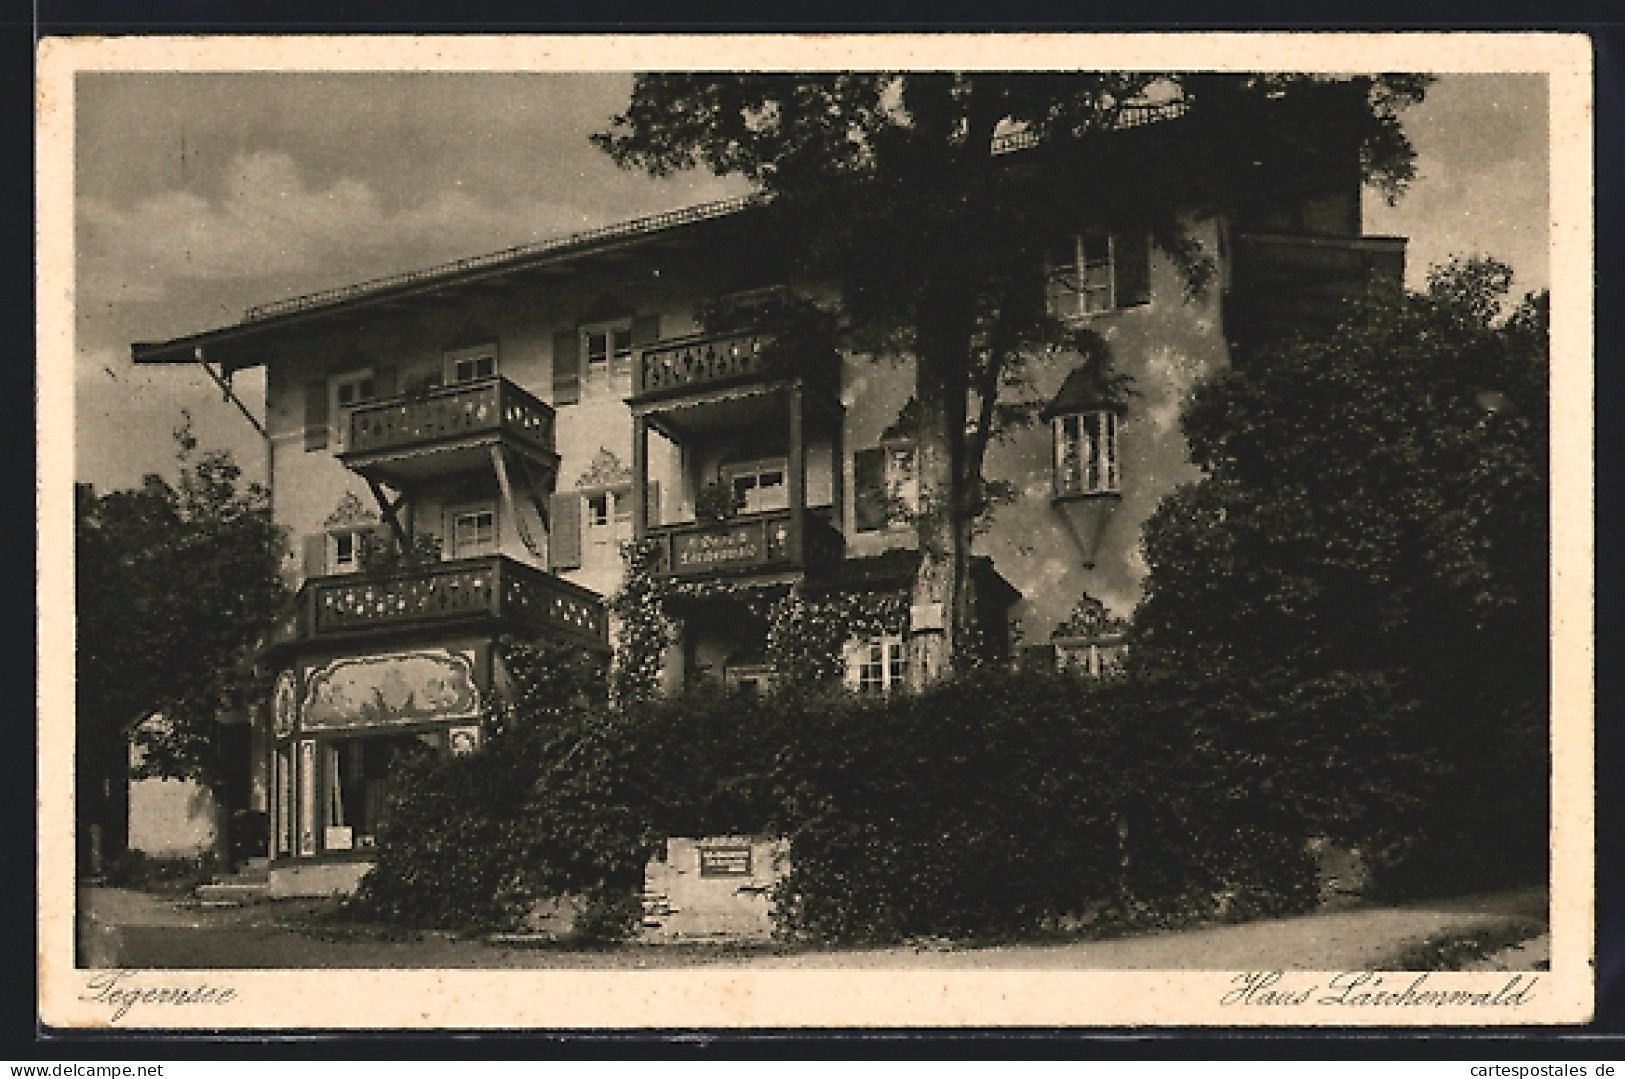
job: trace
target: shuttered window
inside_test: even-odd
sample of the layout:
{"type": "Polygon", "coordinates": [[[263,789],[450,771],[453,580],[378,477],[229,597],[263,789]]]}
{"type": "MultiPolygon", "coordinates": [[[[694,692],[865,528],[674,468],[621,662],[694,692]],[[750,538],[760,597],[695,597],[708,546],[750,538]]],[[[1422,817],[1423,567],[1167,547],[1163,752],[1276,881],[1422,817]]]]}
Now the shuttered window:
{"type": "Polygon", "coordinates": [[[894,443],[857,451],[854,455],[854,525],[857,532],[875,531],[907,523],[919,504],[913,445],[894,443]]]}
{"type": "Polygon", "coordinates": [[[576,491],[553,493],[549,505],[549,567],[555,571],[579,568],[581,564],[581,497],[576,491]]]}
{"type": "Polygon", "coordinates": [[[1050,313],[1059,317],[1077,317],[1148,303],[1150,296],[1149,238],[1145,232],[1108,233],[1101,230],[1068,236],[1058,241],[1049,254],[1046,280],[1047,302],[1050,313]]]}
{"type": "Polygon", "coordinates": [[[329,388],[326,380],[306,383],[304,391],[304,446],[306,451],[322,450],[327,447],[329,439],[328,414],[329,388]]]}
{"type": "Polygon", "coordinates": [[[553,336],[552,355],[552,393],[554,406],[577,403],[580,399],[581,369],[581,359],[578,333],[573,330],[556,332],[553,336]]]}

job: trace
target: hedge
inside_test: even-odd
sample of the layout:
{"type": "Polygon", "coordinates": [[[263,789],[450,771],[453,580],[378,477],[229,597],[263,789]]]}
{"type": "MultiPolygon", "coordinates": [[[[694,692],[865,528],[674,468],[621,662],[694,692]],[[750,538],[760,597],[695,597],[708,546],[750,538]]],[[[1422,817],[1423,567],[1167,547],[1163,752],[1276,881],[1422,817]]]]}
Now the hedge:
{"type": "Polygon", "coordinates": [[[380,859],[351,906],[358,913],[419,926],[515,926],[539,899],[573,893],[594,899],[594,926],[607,933],[631,928],[643,865],[666,836],[747,832],[789,837],[793,867],[779,889],[777,914],[785,934],[835,941],[1026,934],[1058,926],[1167,923],[1196,916],[1288,911],[1313,902],[1316,875],[1305,845],[1312,834],[1359,842],[1402,833],[1424,802],[1428,763],[1404,746],[1405,704],[1379,679],[1332,679],[1292,688],[1238,684],[1189,685],[1148,677],[1082,680],[1068,676],[980,670],[919,696],[863,697],[793,689],[762,699],[714,690],[611,708],[597,667],[510,645],[516,690],[493,717],[494,735],[468,757],[408,762],[382,830],[380,859]]]}

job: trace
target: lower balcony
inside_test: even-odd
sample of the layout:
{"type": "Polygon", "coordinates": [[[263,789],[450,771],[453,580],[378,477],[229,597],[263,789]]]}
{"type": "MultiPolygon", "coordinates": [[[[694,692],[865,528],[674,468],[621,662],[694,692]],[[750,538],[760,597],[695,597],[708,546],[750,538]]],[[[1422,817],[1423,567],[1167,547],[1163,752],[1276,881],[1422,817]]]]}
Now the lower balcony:
{"type": "Polygon", "coordinates": [[[608,620],[604,604],[598,594],[502,555],[495,555],[444,562],[376,578],[354,574],[309,578],[297,594],[294,614],[276,629],[270,647],[306,642],[324,642],[421,629],[463,628],[475,625],[567,640],[597,649],[608,649],[608,620]]]}
{"type": "Polygon", "coordinates": [[[651,526],[646,531],[647,538],[657,545],[657,567],[664,573],[678,579],[756,576],[800,573],[821,574],[835,569],[844,557],[844,536],[829,522],[830,508],[816,509],[785,509],[740,516],[725,520],[651,526]]]}

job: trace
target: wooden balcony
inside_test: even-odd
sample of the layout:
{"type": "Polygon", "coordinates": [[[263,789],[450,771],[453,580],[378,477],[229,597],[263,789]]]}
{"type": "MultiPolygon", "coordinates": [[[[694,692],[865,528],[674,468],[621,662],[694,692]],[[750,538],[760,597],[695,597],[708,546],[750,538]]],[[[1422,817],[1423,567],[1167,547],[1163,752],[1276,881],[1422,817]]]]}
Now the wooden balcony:
{"type": "Polygon", "coordinates": [[[502,555],[448,561],[376,578],[356,574],[317,577],[307,580],[296,597],[294,613],[278,628],[269,644],[275,648],[303,642],[337,641],[424,629],[499,629],[563,639],[596,649],[608,649],[608,618],[601,598],[591,591],[502,555]]]}
{"type": "Polygon", "coordinates": [[[345,448],[338,456],[347,467],[370,478],[397,485],[403,481],[453,473],[489,465],[489,447],[501,445],[520,451],[520,456],[550,465],[556,462],[554,433],[555,417],[552,408],[505,378],[495,377],[433,389],[423,396],[403,396],[358,407],[350,413],[345,448]]]}
{"type": "Polygon", "coordinates": [[[836,567],[844,556],[844,537],[828,520],[829,509],[786,509],[739,516],[725,521],[710,521],[648,527],[646,534],[658,547],[657,565],[660,571],[678,579],[760,576],[805,572],[819,575],[836,567]]]}
{"type": "Polygon", "coordinates": [[[658,342],[641,350],[634,363],[631,402],[635,404],[801,375],[821,384],[838,380],[839,362],[812,366],[801,372],[792,371],[787,364],[772,359],[772,337],[764,334],[740,333],[707,337],[700,335],[658,342]]]}

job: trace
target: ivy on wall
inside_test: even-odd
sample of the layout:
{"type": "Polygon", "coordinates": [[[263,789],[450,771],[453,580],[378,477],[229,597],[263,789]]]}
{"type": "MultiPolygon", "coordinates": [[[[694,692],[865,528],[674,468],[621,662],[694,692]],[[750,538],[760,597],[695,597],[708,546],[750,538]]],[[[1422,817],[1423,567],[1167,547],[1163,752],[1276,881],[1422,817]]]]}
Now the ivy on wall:
{"type": "Polygon", "coordinates": [[[810,599],[793,592],[774,605],[769,615],[767,654],[772,669],[784,682],[801,685],[816,684],[840,679],[844,664],[843,646],[849,639],[902,634],[907,626],[908,598],[902,590],[878,592],[851,592],[810,599]]]}
{"type": "Polygon", "coordinates": [[[766,655],[773,673],[784,683],[807,686],[839,681],[844,669],[844,644],[853,638],[903,634],[907,625],[908,597],[904,590],[856,591],[809,598],[798,590],[747,582],[718,580],[676,581],[658,572],[658,547],[648,542],[627,544],[623,549],[626,567],[622,586],[609,603],[618,625],[613,679],[617,701],[650,700],[658,690],[664,651],[678,640],[682,620],[671,612],[673,601],[681,599],[730,598],[742,603],[752,616],[767,622],[766,655]]]}

